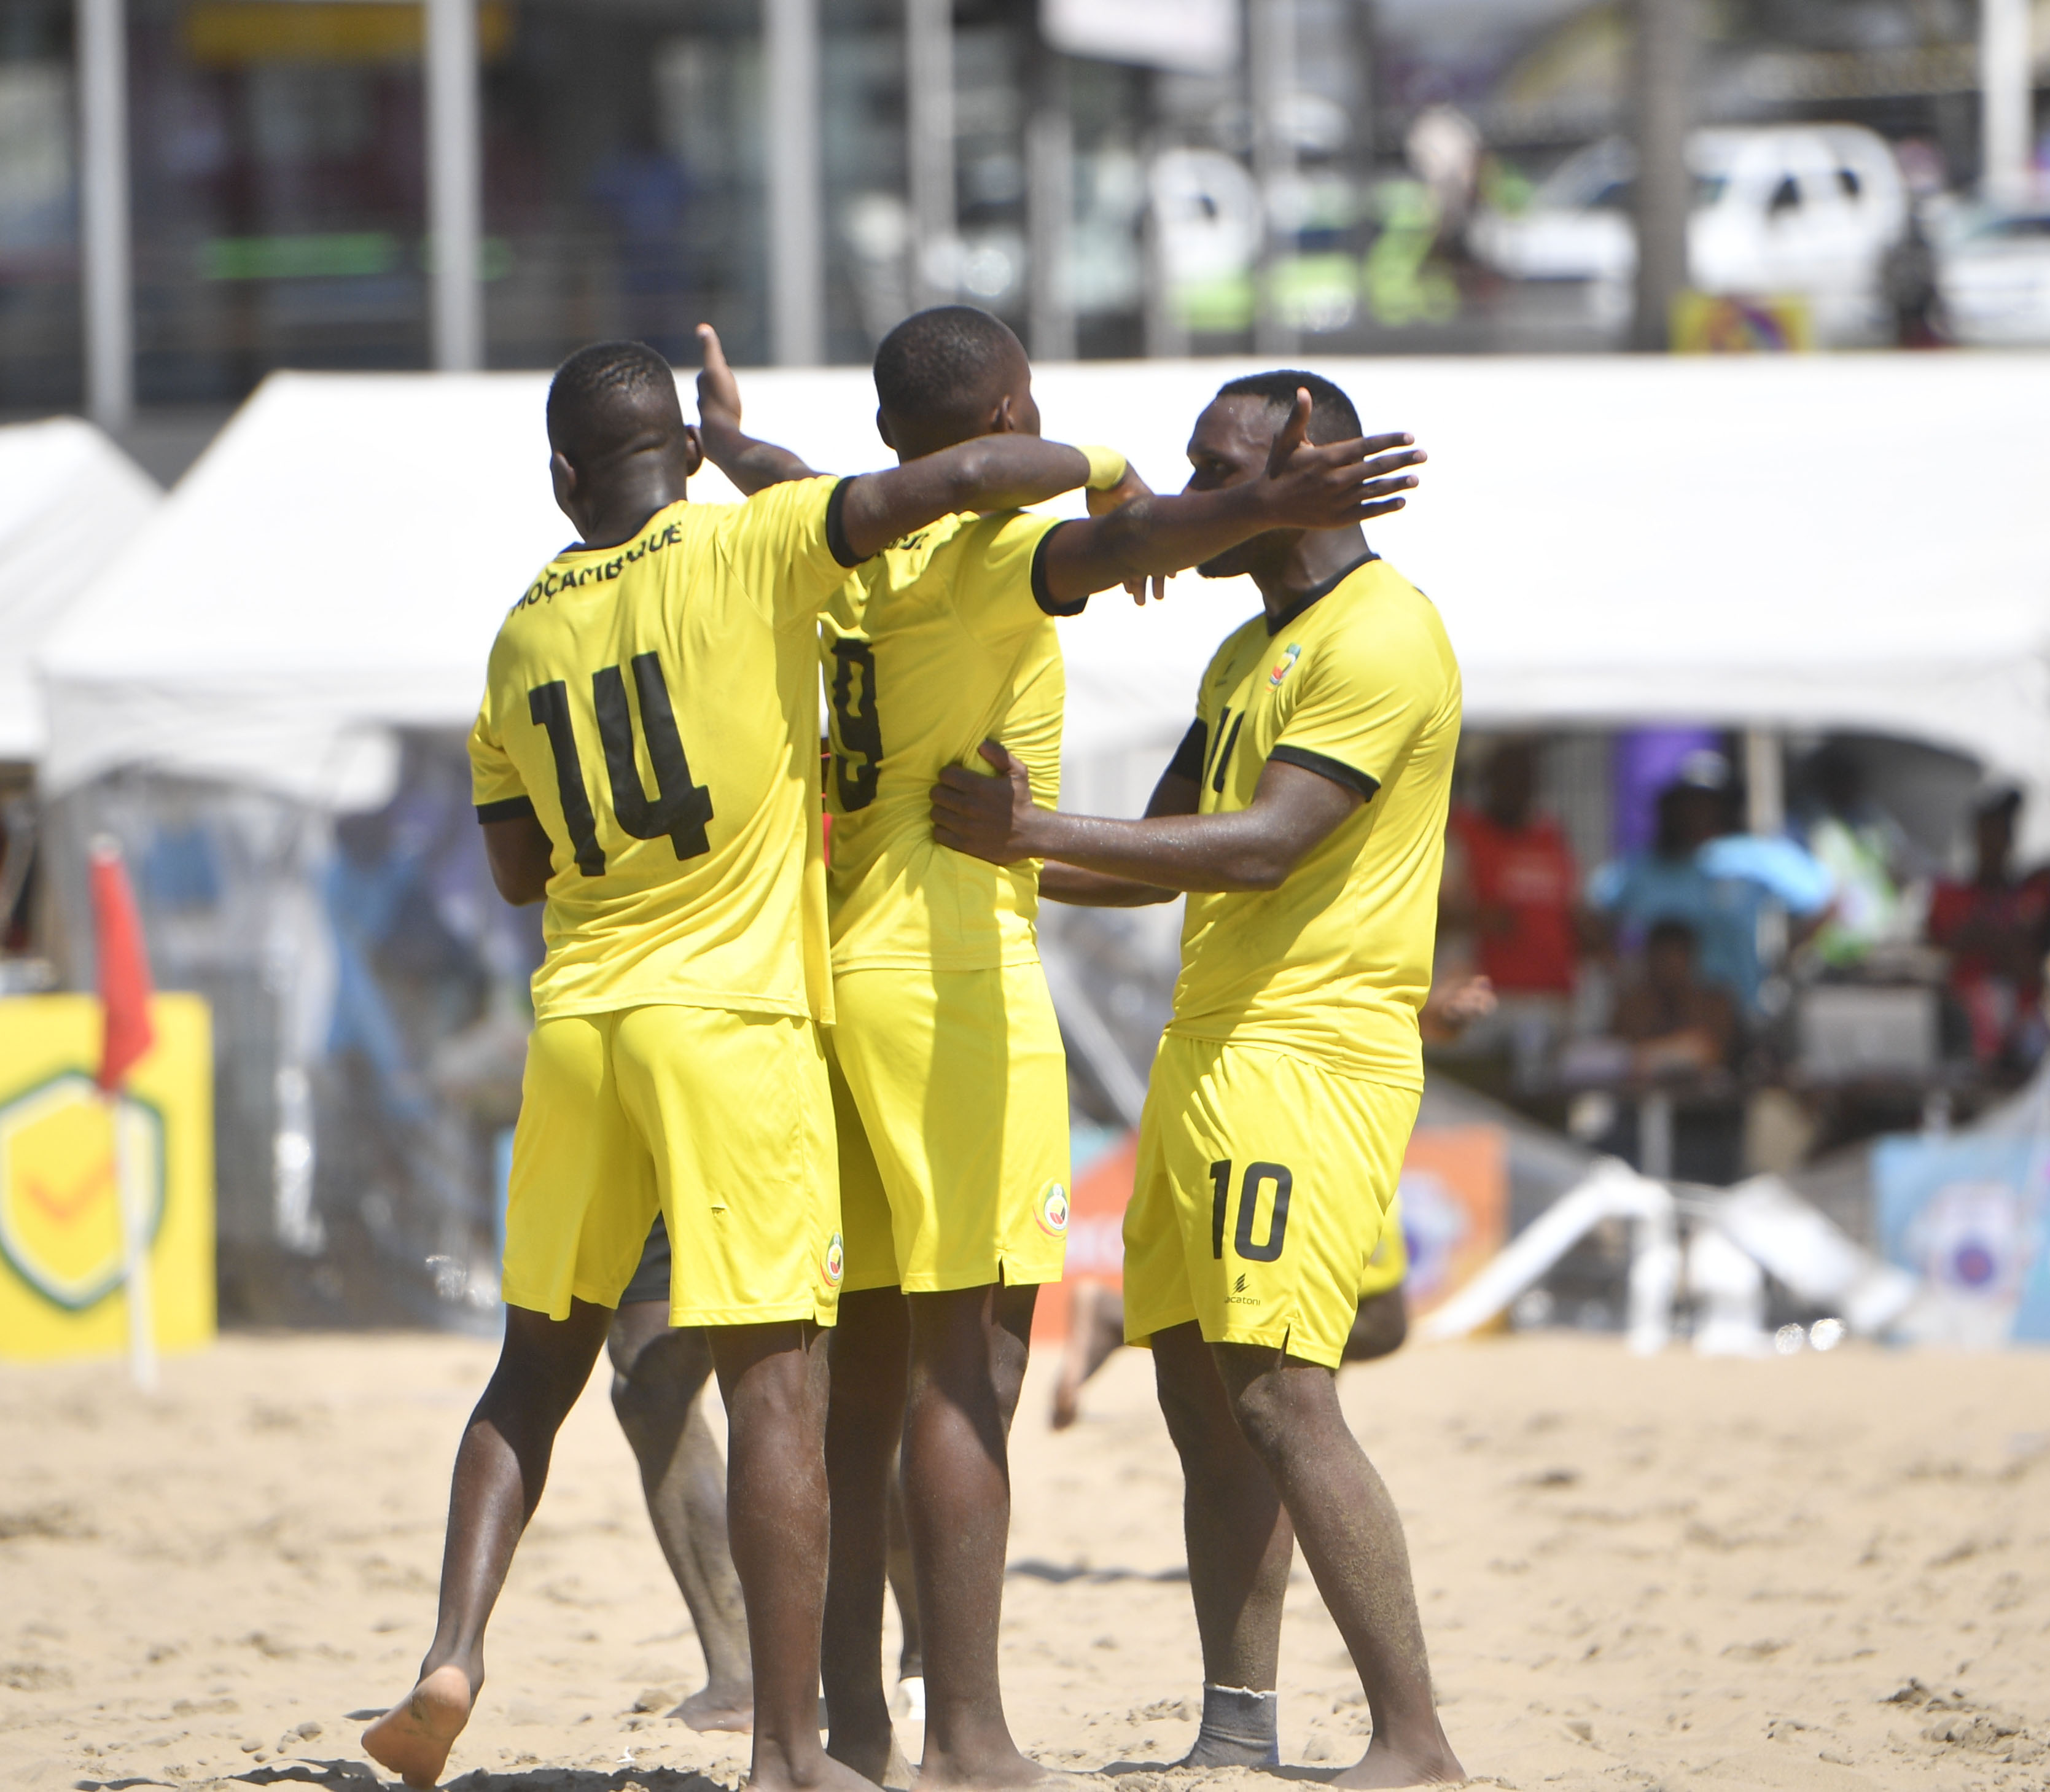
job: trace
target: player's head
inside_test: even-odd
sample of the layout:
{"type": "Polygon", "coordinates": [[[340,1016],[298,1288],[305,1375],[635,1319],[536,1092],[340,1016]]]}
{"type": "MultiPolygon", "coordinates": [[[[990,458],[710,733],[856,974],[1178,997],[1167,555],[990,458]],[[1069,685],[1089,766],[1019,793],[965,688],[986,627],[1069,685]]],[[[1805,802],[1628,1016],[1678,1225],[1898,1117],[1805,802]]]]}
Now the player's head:
{"type": "MultiPolygon", "coordinates": [[[[1185,490],[1217,489],[1245,482],[1263,475],[1276,438],[1290,415],[1299,390],[1308,392],[1311,406],[1308,434],[1309,442],[1319,445],[1354,439],[1362,434],[1358,413],[1347,395],[1329,380],[1304,370],[1281,369],[1244,376],[1226,383],[1198,418],[1187,450],[1193,469],[1185,490]]],[[[1284,553],[1300,531],[1276,531],[1256,537],[1198,567],[1198,574],[1207,578],[1236,577],[1284,553]]]]}
{"type": "Polygon", "coordinates": [[[551,380],[545,411],[558,503],[582,528],[590,510],[644,483],[653,488],[687,479],[702,462],[697,433],[683,418],[672,370],[664,358],[644,343],[609,341],[580,348],[560,365],[551,380]]]}
{"type": "Polygon", "coordinates": [[[874,376],[879,399],[878,427],[884,440],[906,462],[979,436],[1001,433],[1039,434],[1039,413],[1032,396],[1029,361],[1021,342],[1007,325],[986,312],[968,306],[951,305],[929,308],[902,321],[883,339],[875,356],[874,376]]]}
{"type": "Polygon", "coordinates": [[[1663,993],[1675,994],[1686,991],[1695,980],[1697,943],[1696,931],[1689,924],[1676,917],[1664,917],[1655,922],[1646,935],[1645,968],[1647,983],[1663,993]]]}

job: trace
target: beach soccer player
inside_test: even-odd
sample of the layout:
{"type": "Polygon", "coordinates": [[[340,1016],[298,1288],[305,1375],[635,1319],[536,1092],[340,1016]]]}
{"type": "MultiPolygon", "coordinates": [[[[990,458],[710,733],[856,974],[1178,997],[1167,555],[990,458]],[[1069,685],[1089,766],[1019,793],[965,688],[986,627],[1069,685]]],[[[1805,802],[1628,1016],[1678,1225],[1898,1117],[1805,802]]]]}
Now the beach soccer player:
{"type": "Polygon", "coordinates": [[[818,1025],[830,1016],[818,777],[816,615],[850,568],[906,535],[963,509],[1029,504],[1081,485],[1089,466],[1081,451],[1022,436],[996,437],[873,476],[793,481],[737,506],[688,504],[685,483],[703,458],[666,361],[642,344],[606,343],[579,350],[555,375],[546,409],[555,496],[581,537],[544,568],[500,627],[472,743],[474,792],[495,882],[509,900],[548,903],[507,1212],[502,1355],[462,1436],[454,1475],[436,1633],[413,1691],[364,1733],[368,1753],[416,1786],[435,1782],[484,1680],[483,1633],[520,1537],[540,1496],[555,1432],[585,1384],[660,1210],[682,1272],[672,1279],[671,1322],[706,1329],[729,1420],[729,1537],[746,1611],[754,1701],[753,1782],[763,1788],[860,1786],[859,1777],[822,1755],[816,1724],[818,1645],[828,1539],[824,1331],[835,1315],[843,1266],[830,1095],[818,1025]]]}
{"type": "MultiPolygon", "coordinates": [[[[892,1736],[880,1665],[885,1490],[902,1424],[903,1485],[924,1649],[926,1721],[922,1785],[1027,1783],[1043,1771],[1015,1747],[1001,1705],[997,1646],[1010,1507],[1006,1438],[1022,1381],[1036,1288],[1062,1274],[1069,1179],[1066,1057],[1036,950],[1035,867],[991,866],[935,846],[929,791],[945,767],[976,766],[983,740],[1001,738],[1042,801],[1057,796],[1065,684],[1054,617],[1078,614],[1092,594],[1189,566],[1274,528],[1354,525],[1415,484],[1407,436],[1309,446],[1297,435],[1249,482],[1160,498],[1128,480],[1121,456],[1093,449],[1088,520],[965,510],[894,543],[840,589],[821,615],[820,651],[830,704],[833,1029],[847,1270],[835,1342],[828,1451],[835,1520],[824,1664],[832,1752],[879,1782],[891,1770],[892,1736]]],[[[984,311],[951,305],[906,319],[879,346],[874,370],[883,436],[907,468],[976,436],[1039,431],[1027,356],[1012,331],[984,311]]],[[[743,490],[809,472],[799,460],[742,433],[736,387],[726,415],[707,403],[701,419],[708,454],[743,490]]]]}
{"type": "MultiPolygon", "coordinates": [[[[1463,1777],[1438,1720],[1400,1518],[1339,1409],[1335,1382],[1422,1089],[1417,1015],[1428,991],[1447,805],[1460,715],[1460,675],[1436,610],[1347,527],[1272,532],[1201,566],[1206,576],[1251,575],[1264,610],[1224,641],[1200,683],[1197,716],[1140,821],[1060,815],[1036,805],[1023,767],[995,742],[983,750],[997,777],[946,770],[931,798],[936,837],[997,865],[1039,858],[1073,868],[1047,881],[1136,902],[1150,890],[1188,893],[1175,1010],[1152,1069],[1124,1237],[1126,1335],[1152,1343],[1161,1405],[1184,1468],[1187,1550],[1206,1681],[1198,1760],[1274,1761],[1279,1614],[1296,1538],[1360,1675],[1374,1724],[1370,1749],[1335,1784],[1389,1786],[1463,1777]]],[[[1191,439],[1191,490],[1227,491],[1269,476],[1273,454],[1308,424],[1312,441],[1357,437],[1358,419],[1343,392],[1312,375],[1289,372],[1230,381],[1200,416],[1191,439]]]]}

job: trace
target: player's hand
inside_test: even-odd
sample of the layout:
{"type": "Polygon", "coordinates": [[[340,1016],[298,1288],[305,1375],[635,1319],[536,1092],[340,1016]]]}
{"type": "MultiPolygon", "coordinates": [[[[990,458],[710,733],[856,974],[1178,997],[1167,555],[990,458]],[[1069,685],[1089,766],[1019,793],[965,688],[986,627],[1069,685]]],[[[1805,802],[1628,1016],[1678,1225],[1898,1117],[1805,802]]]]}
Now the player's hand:
{"type": "Polygon", "coordinates": [[[1402,493],[1417,486],[1417,477],[1402,469],[1423,464],[1428,458],[1408,434],[1398,432],[1315,446],[1307,440],[1312,401],[1308,391],[1299,388],[1290,415],[1273,443],[1261,489],[1279,524],[1300,528],[1334,528],[1392,512],[1404,507],[1402,493]]]}
{"type": "MultiPolygon", "coordinates": [[[[1092,517],[1105,516],[1142,497],[1153,496],[1152,489],[1128,461],[1125,476],[1117,486],[1106,490],[1088,489],[1085,493],[1088,512],[1092,517]]],[[[1148,601],[1149,582],[1155,598],[1165,598],[1167,575],[1159,575],[1125,582],[1123,588],[1141,608],[1148,601]]]]}
{"type": "Polygon", "coordinates": [[[742,419],[742,402],[737,380],[726,359],[715,328],[707,323],[700,323],[696,329],[703,353],[703,365],[696,384],[702,427],[723,427],[737,431],[742,419]]]}
{"type": "Polygon", "coordinates": [[[945,767],[930,794],[934,839],[944,846],[996,864],[1005,865],[1039,855],[1031,840],[1034,819],[1041,813],[1033,804],[1027,769],[997,742],[985,740],[979,748],[980,755],[998,774],[992,777],[960,765],[945,767]]]}

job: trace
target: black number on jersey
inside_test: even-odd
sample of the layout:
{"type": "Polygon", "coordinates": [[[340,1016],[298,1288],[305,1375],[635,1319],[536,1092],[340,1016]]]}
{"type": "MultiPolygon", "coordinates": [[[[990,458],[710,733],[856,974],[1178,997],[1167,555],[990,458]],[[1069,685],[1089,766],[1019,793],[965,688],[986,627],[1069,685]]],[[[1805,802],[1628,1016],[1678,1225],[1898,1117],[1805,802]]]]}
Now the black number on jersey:
{"type": "MultiPolygon", "coordinates": [[[[1271,1263],[1280,1258],[1284,1247],[1292,1185],[1292,1173],[1284,1166],[1262,1161],[1247,1165],[1241,1184],[1237,1218],[1233,1242],[1236,1255],[1246,1260],[1271,1263]],[[1261,1187],[1270,1181],[1274,1186],[1266,1239],[1256,1244],[1253,1236],[1261,1187]]],[[[1222,1159],[1209,1166],[1213,1184],[1212,1237],[1214,1258],[1222,1259],[1233,1164],[1222,1159]]]]}
{"type": "Polygon", "coordinates": [[[841,811],[852,813],[865,808],[875,801],[883,747],[875,697],[875,672],[873,649],[867,641],[843,638],[833,645],[834,665],[831,695],[840,750],[835,754],[835,775],[841,811]],[[855,691],[856,671],[859,675],[859,691],[855,691]]]}
{"type": "MultiPolygon", "coordinates": [[[[679,861],[710,851],[705,824],[715,816],[708,788],[694,782],[657,654],[636,655],[631,664],[657,793],[653,800],[646,794],[636,762],[634,727],[621,668],[610,666],[593,675],[593,695],[615,817],[624,832],[638,840],[668,836],[679,861]]],[[[559,793],[579,868],[587,877],[603,875],[607,861],[597,838],[595,816],[587,790],[564,680],[557,680],[529,691],[531,719],[546,730],[556,766],[559,793]]]]}
{"type": "Polygon", "coordinates": [[[1222,794],[1228,765],[1237,742],[1244,718],[1243,710],[1234,719],[1228,707],[1221,711],[1217,731],[1218,746],[1214,757],[1211,783],[1212,792],[1222,794]],[[1229,730],[1225,727],[1227,721],[1230,723],[1229,730]]]}

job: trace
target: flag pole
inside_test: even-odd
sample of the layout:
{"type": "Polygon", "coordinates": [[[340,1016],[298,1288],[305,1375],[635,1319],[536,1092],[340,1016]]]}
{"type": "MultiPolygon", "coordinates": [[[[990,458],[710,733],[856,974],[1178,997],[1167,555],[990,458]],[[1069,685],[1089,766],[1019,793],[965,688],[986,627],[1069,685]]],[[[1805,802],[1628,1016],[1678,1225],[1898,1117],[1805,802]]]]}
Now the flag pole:
{"type": "Polygon", "coordinates": [[[104,1018],[101,1066],[96,1079],[109,1119],[120,1220],[131,1377],[140,1391],[154,1393],[158,1383],[149,1232],[150,1217],[146,1166],[140,1162],[122,1093],[129,1070],[154,1042],[149,1013],[151,986],[140,922],[119,843],[111,836],[100,835],[92,843],[90,882],[97,937],[99,983],[104,1018]]]}

